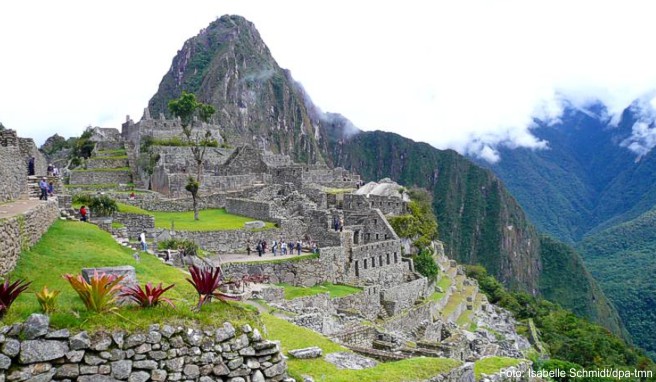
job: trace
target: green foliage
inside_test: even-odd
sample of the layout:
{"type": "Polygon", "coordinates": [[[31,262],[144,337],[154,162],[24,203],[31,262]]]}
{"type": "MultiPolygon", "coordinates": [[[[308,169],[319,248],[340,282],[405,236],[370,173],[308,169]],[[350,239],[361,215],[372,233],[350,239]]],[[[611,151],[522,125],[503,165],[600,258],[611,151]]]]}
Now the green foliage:
{"type": "Polygon", "coordinates": [[[190,266],[189,271],[191,278],[186,279],[197,291],[199,299],[196,309],[199,312],[203,305],[210,302],[212,298],[216,298],[222,301],[234,300],[238,300],[238,298],[222,292],[218,290],[224,283],[224,279],[222,271],[220,267],[213,268],[205,267],[202,268],[194,266],[190,266]]]}
{"type": "MultiPolygon", "coordinates": [[[[57,220],[35,246],[21,254],[17,265],[11,276],[12,280],[18,278],[27,278],[33,281],[32,288],[39,290],[46,284],[50,288],[62,291],[58,299],[58,309],[49,316],[52,328],[67,328],[79,330],[119,329],[134,330],[153,324],[186,325],[220,325],[226,321],[230,321],[237,327],[242,324],[248,323],[252,324],[258,320],[253,311],[235,303],[212,304],[204,306],[202,314],[193,313],[192,309],[197,303],[197,292],[185,281],[184,274],[179,269],[164,264],[154,256],[143,256],[138,264],[132,257],[133,251],[116,243],[110,234],[91,224],[57,220]],[[118,311],[120,316],[113,314],[98,314],[87,311],[82,301],[66,280],[60,276],[67,273],[75,273],[91,264],[96,267],[122,266],[128,264],[134,267],[138,279],[166,285],[175,283],[176,287],[165,294],[176,302],[176,310],[165,306],[142,309],[132,306],[121,306],[118,311]]],[[[0,325],[9,325],[16,322],[23,322],[30,315],[41,310],[37,300],[30,294],[23,293],[14,303],[0,325]]]]}
{"type": "Polygon", "coordinates": [[[81,163],[80,159],[83,158],[85,159],[90,157],[95,146],[95,142],[91,141],[92,131],[87,129],[79,138],[75,140],[70,154],[70,158],[79,165],[81,163]]]}
{"type": "Polygon", "coordinates": [[[214,107],[197,101],[195,94],[182,91],[181,97],[169,101],[168,106],[170,112],[173,115],[180,118],[183,128],[184,129],[192,124],[193,116],[197,113],[200,119],[205,122],[208,122],[211,117],[216,111],[214,107]]]}
{"type": "Polygon", "coordinates": [[[185,190],[189,192],[194,196],[197,195],[198,191],[200,187],[200,183],[195,179],[191,176],[189,176],[187,180],[187,184],[185,186],[185,190]]]}
{"type": "MultiPolygon", "coordinates": [[[[178,136],[167,138],[156,139],[149,136],[147,136],[142,144],[142,152],[146,152],[148,147],[155,146],[167,146],[184,147],[193,146],[195,143],[185,140],[178,136]]],[[[218,140],[209,138],[211,139],[205,139],[200,142],[200,146],[211,147],[219,147],[218,140]]]]}
{"type": "Polygon", "coordinates": [[[88,283],[81,274],[74,276],[70,274],[66,274],[63,276],[69,283],[82,300],[87,309],[92,312],[111,312],[117,310],[116,304],[118,295],[121,289],[119,283],[123,280],[124,276],[118,276],[95,272],[90,278],[88,283]]]}
{"type": "Polygon", "coordinates": [[[45,284],[41,291],[35,293],[37,299],[40,305],[42,310],[45,314],[49,314],[55,311],[56,300],[60,293],[60,291],[56,290],[50,291],[45,284]]]}
{"type": "MultiPolygon", "coordinates": [[[[552,357],[578,364],[587,368],[612,366],[617,367],[636,367],[642,359],[642,355],[638,349],[632,347],[603,327],[593,323],[572,313],[551,302],[531,296],[525,293],[509,292],[480,266],[466,266],[467,275],[478,280],[480,288],[487,296],[489,301],[497,304],[513,312],[518,319],[523,320],[532,319],[541,335],[541,340],[547,347],[552,357]]],[[[650,369],[655,366],[650,364],[650,369]]]]}
{"type": "Polygon", "coordinates": [[[47,146],[44,144],[41,149],[45,154],[50,155],[60,151],[71,147],[70,142],[63,137],[56,134],[48,139],[47,146]]]}
{"type": "Polygon", "coordinates": [[[406,215],[388,217],[389,222],[400,237],[414,239],[413,244],[421,250],[430,246],[431,241],[437,239],[437,221],[431,206],[431,197],[429,193],[422,189],[414,189],[410,191],[411,201],[408,206],[410,213],[406,215]]]}
{"type": "Polygon", "coordinates": [[[92,212],[97,216],[111,216],[114,212],[118,211],[118,206],[115,200],[109,196],[105,194],[92,196],[90,201],[89,201],[88,205],[92,212]]]}
{"type": "Polygon", "coordinates": [[[159,249],[173,249],[177,250],[182,249],[186,255],[197,256],[199,252],[199,246],[194,242],[190,240],[186,239],[178,239],[172,238],[159,242],[158,245],[159,249]]]}
{"type": "Polygon", "coordinates": [[[439,269],[437,265],[433,256],[432,250],[428,248],[424,248],[419,251],[419,253],[413,257],[416,271],[430,280],[435,281],[439,273],[439,269]]]}

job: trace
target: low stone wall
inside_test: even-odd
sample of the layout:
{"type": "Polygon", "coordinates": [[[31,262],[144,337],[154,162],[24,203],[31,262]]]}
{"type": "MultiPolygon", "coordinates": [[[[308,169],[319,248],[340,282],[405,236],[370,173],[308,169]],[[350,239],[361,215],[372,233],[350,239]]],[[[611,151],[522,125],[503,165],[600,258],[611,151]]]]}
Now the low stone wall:
{"type": "Polygon", "coordinates": [[[272,207],[270,202],[256,201],[247,199],[231,198],[226,198],[226,211],[233,214],[250,217],[257,220],[270,221],[271,219],[271,209],[272,207]]]}
{"type": "Polygon", "coordinates": [[[86,165],[86,169],[110,168],[117,168],[128,167],[128,158],[116,159],[109,159],[101,157],[92,157],[87,160],[86,165]]]}
{"type": "Polygon", "coordinates": [[[224,272],[226,276],[240,278],[245,275],[269,275],[271,283],[280,283],[282,282],[298,286],[313,286],[325,282],[335,283],[334,272],[330,262],[320,257],[311,259],[300,259],[296,261],[272,262],[234,263],[226,264],[222,266],[224,272]]]}
{"type": "Polygon", "coordinates": [[[483,373],[481,380],[483,382],[517,382],[542,381],[542,379],[536,377],[532,379],[529,374],[529,370],[533,367],[531,361],[522,361],[517,366],[513,366],[501,369],[499,372],[489,375],[483,373]]]}
{"type": "Polygon", "coordinates": [[[127,333],[122,331],[71,334],[68,329],[50,330],[48,316],[34,314],[24,323],[0,328],[2,348],[0,355],[0,381],[55,381],[104,382],[127,380],[132,382],[159,381],[225,381],[242,382],[289,381],[286,375],[287,367],[277,343],[263,340],[258,330],[247,325],[241,326],[240,335],[230,323],[224,323],[222,327],[200,329],[192,327],[152,325],[142,332],[127,333]]]}
{"type": "Polygon", "coordinates": [[[428,297],[428,283],[426,278],[423,277],[416,280],[398,285],[394,287],[388,288],[382,291],[382,299],[385,303],[385,307],[389,315],[395,315],[403,310],[413,306],[418,299],[428,297]]]}
{"type": "Polygon", "coordinates": [[[427,303],[414,307],[413,307],[402,313],[397,315],[386,321],[383,325],[386,331],[398,333],[407,333],[411,332],[423,324],[432,322],[432,303],[427,303]]]}
{"type": "Polygon", "coordinates": [[[334,299],[334,303],[338,310],[351,311],[357,312],[366,318],[372,320],[377,318],[381,308],[380,297],[380,286],[376,285],[377,286],[368,286],[364,287],[362,292],[334,299]]]}
{"type": "Polygon", "coordinates": [[[464,365],[456,368],[447,373],[428,379],[421,382],[475,382],[474,365],[473,363],[465,363],[464,365]]]}
{"type": "MultiPolygon", "coordinates": [[[[280,236],[287,240],[302,240],[305,234],[305,226],[297,220],[289,219],[280,223],[281,227],[263,230],[255,230],[247,229],[216,231],[199,232],[189,231],[175,231],[174,235],[176,238],[192,240],[205,250],[222,254],[246,253],[247,242],[251,242],[251,250],[255,253],[255,247],[258,240],[266,240],[270,245],[273,240],[279,240],[280,236]]],[[[158,238],[168,235],[171,236],[168,230],[159,229],[156,234],[158,238]]]]}
{"type": "Polygon", "coordinates": [[[378,333],[376,329],[372,326],[356,326],[358,327],[348,329],[338,333],[333,334],[332,337],[339,342],[343,344],[355,346],[370,347],[376,338],[378,333]]]}
{"type": "MultiPolygon", "coordinates": [[[[130,199],[128,194],[115,194],[112,196],[124,203],[136,206],[149,211],[179,212],[193,211],[193,201],[191,197],[187,197],[176,199],[166,199],[157,194],[147,194],[137,194],[134,199],[130,199]]],[[[237,192],[234,193],[224,193],[202,196],[197,199],[199,209],[220,208],[225,208],[226,198],[230,196],[237,197],[241,194],[237,192]]]]}
{"type": "Polygon", "coordinates": [[[37,242],[59,216],[58,201],[51,199],[46,202],[41,203],[26,211],[24,214],[4,219],[0,219],[0,245],[0,275],[4,275],[11,271],[15,267],[21,252],[30,248],[37,242]]]}
{"type": "Polygon", "coordinates": [[[130,171],[71,171],[69,183],[74,185],[77,184],[123,184],[130,183],[132,179],[130,171]]]}
{"type": "Polygon", "coordinates": [[[124,225],[127,231],[128,238],[134,240],[138,237],[140,233],[144,231],[151,232],[155,227],[155,216],[138,214],[116,212],[112,215],[113,221],[124,225]]]}

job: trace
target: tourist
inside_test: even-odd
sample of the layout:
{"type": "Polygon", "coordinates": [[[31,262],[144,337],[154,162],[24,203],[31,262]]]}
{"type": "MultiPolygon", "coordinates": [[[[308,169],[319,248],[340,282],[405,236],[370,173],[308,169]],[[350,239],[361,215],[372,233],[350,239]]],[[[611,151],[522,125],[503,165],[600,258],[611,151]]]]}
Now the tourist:
{"type": "Polygon", "coordinates": [[[53,174],[53,170],[54,168],[52,164],[50,164],[52,163],[48,164],[47,169],[47,174],[48,176],[52,176],[53,174]]]}
{"type": "Polygon", "coordinates": [[[47,201],[48,196],[47,192],[48,188],[48,185],[46,181],[46,177],[43,177],[41,181],[39,182],[39,186],[41,193],[39,199],[40,200],[45,200],[47,201]]]}
{"type": "Polygon", "coordinates": [[[146,240],[146,234],[145,230],[139,235],[139,239],[141,244],[142,251],[144,251],[144,252],[148,250],[148,246],[146,240]]]}
{"type": "Polygon", "coordinates": [[[33,157],[31,157],[28,162],[28,175],[30,176],[34,176],[35,174],[35,158],[33,157]]]}
{"type": "Polygon", "coordinates": [[[341,232],[343,231],[344,223],[344,218],[342,217],[340,217],[339,224],[339,231],[341,232]]]}
{"type": "Polygon", "coordinates": [[[133,190],[129,196],[130,201],[131,200],[135,200],[136,196],[134,192],[133,190]]]}
{"type": "Polygon", "coordinates": [[[250,256],[251,254],[251,249],[250,242],[248,242],[246,243],[246,247],[247,255],[250,256]]]}
{"type": "Polygon", "coordinates": [[[262,242],[260,241],[258,241],[256,248],[257,253],[258,251],[258,256],[261,257],[262,257],[262,253],[263,249],[262,242]]]}
{"type": "Polygon", "coordinates": [[[333,220],[333,227],[336,233],[339,229],[339,221],[337,217],[334,217],[333,220]]]}
{"type": "Polygon", "coordinates": [[[47,193],[48,191],[48,196],[50,196],[50,197],[54,196],[54,186],[53,182],[49,182],[48,184],[47,193]]]}
{"type": "Polygon", "coordinates": [[[266,253],[267,247],[268,246],[266,240],[263,240],[262,243],[262,249],[263,253],[266,253]]]}
{"type": "Polygon", "coordinates": [[[286,255],[287,253],[287,243],[283,241],[281,245],[281,255],[286,255]]]}
{"type": "Polygon", "coordinates": [[[302,245],[300,240],[296,242],[296,247],[298,256],[299,255],[301,255],[301,251],[302,245]]]}
{"type": "Polygon", "coordinates": [[[87,222],[87,210],[85,206],[83,204],[80,208],[79,212],[81,216],[81,218],[80,220],[84,222],[87,222]]]}
{"type": "Polygon", "coordinates": [[[312,247],[311,245],[312,251],[312,253],[315,254],[318,252],[318,248],[316,242],[312,242],[312,247]]]}
{"type": "Polygon", "coordinates": [[[53,176],[58,177],[59,175],[59,171],[57,167],[54,167],[53,170],[53,176]]]}
{"type": "Polygon", "coordinates": [[[278,243],[276,240],[274,240],[272,246],[272,251],[274,258],[277,255],[278,243]]]}

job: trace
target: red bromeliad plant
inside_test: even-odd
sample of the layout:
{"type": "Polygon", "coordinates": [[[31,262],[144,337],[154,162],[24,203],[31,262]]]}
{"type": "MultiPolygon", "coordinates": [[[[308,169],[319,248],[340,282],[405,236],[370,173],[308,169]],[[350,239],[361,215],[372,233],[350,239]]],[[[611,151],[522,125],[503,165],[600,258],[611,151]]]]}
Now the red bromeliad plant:
{"type": "Polygon", "coordinates": [[[123,280],[125,276],[116,276],[103,273],[99,275],[96,270],[88,283],[81,274],[75,276],[68,274],[62,276],[67,279],[73,288],[78,294],[89,311],[100,312],[114,311],[118,308],[115,305],[117,301],[117,295],[121,289],[119,283],[123,280]]]}
{"type": "Polygon", "coordinates": [[[4,283],[0,284],[0,318],[2,318],[15,300],[19,295],[27,289],[31,282],[25,282],[25,280],[17,280],[11,284],[7,278],[4,283]]]}
{"type": "Polygon", "coordinates": [[[223,276],[220,268],[200,268],[192,265],[189,269],[191,275],[191,279],[187,278],[186,280],[191,283],[199,294],[199,302],[196,309],[200,310],[203,304],[210,301],[211,301],[212,296],[224,301],[231,300],[235,301],[240,300],[240,297],[226,294],[222,292],[218,291],[218,289],[223,283],[223,276]]]}
{"type": "Polygon", "coordinates": [[[140,285],[122,288],[120,297],[127,297],[144,308],[156,306],[161,302],[164,302],[168,304],[172,307],[176,307],[171,300],[162,296],[166,291],[174,287],[174,283],[165,288],[162,288],[162,283],[160,283],[155,287],[150,283],[145,284],[143,289],[140,285]]]}

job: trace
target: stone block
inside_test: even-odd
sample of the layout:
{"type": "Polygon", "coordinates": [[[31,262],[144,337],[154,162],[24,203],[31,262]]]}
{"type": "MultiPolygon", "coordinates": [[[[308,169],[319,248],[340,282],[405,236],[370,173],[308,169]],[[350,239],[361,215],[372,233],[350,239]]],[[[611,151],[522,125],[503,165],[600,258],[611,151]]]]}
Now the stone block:
{"type": "Polygon", "coordinates": [[[301,359],[305,359],[318,358],[322,356],[322,349],[318,347],[308,347],[310,348],[297,349],[289,350],[289,354],[295,358],[301,359]]]}

